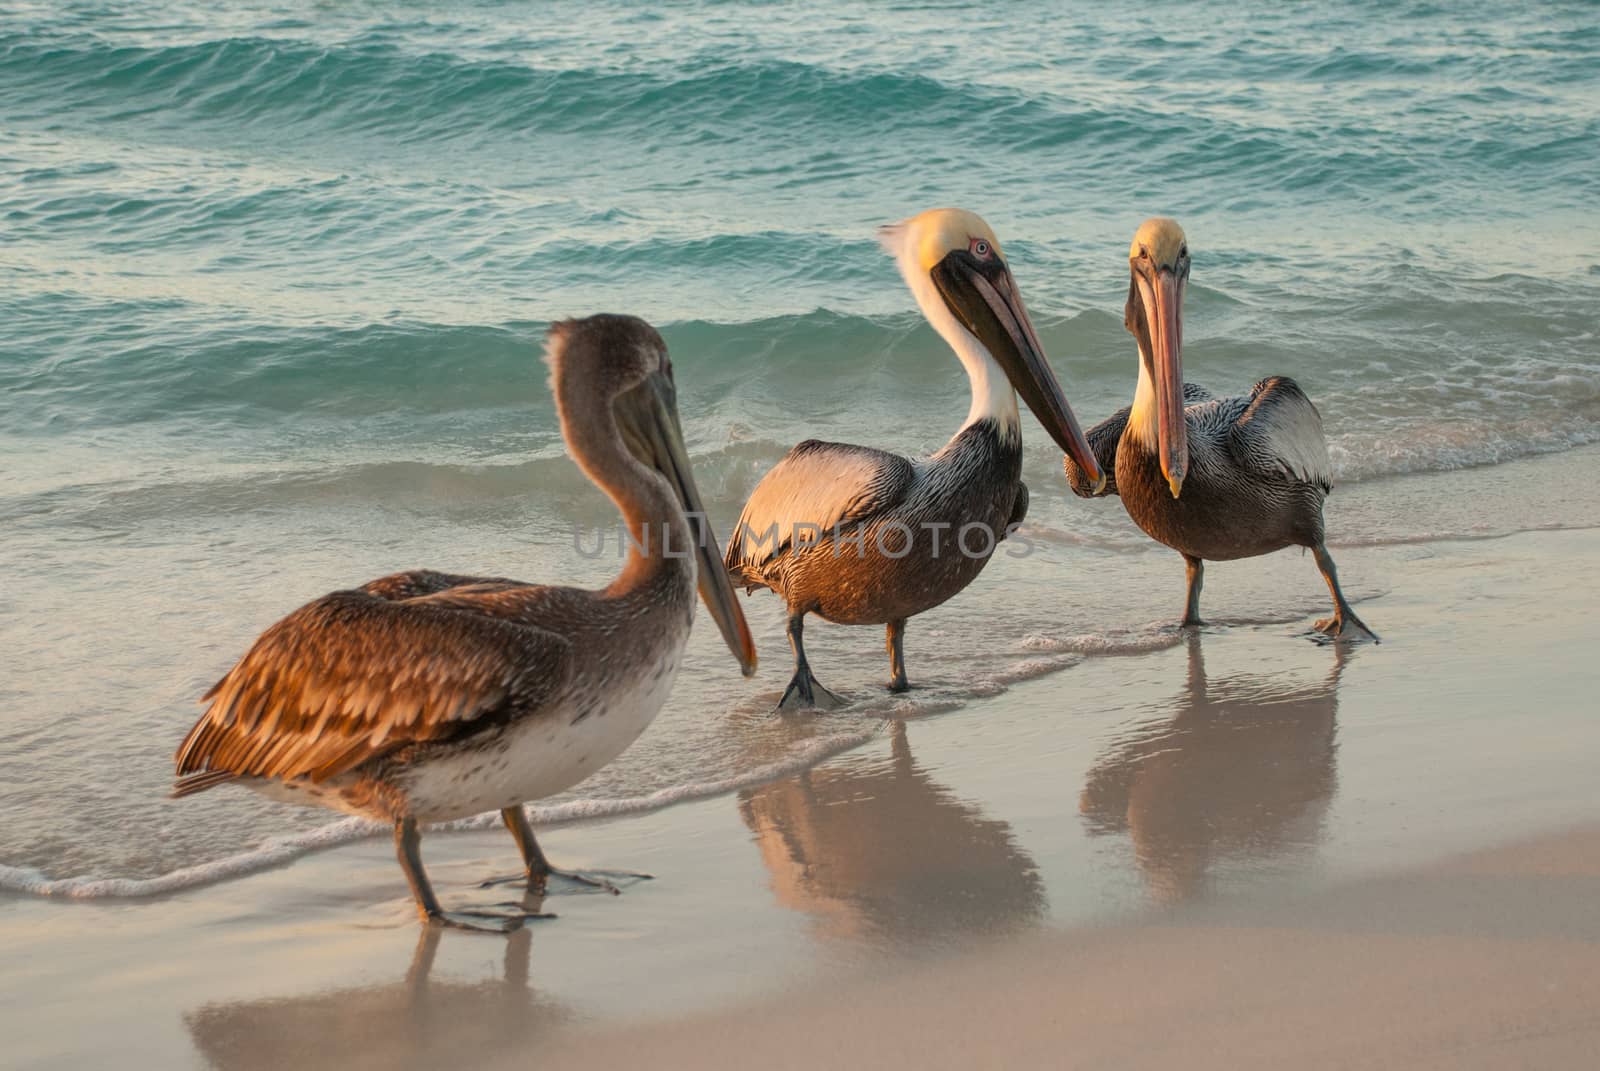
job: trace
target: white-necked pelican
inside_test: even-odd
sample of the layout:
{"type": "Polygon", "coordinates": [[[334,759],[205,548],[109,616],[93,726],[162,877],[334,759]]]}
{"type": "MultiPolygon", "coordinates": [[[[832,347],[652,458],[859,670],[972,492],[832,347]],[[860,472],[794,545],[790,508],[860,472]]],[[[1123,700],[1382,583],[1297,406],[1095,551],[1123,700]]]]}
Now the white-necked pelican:
{"type": "Polygon", "coordinates": [[[567,448],[587,476],[616,502],[633,537],[625,567],[607,589],[595,591],[421,571],[393,575],[310,602],[267,630],[238,664],[206,694],[211,704],[177,751],[175,797],[234,780],[280,800],[317,805],[393,823],[397,853],[424,919],[469,928],[510,931],[532,914],[440,910],[420,860],[418,826],[498,809],[522,851],[529,888],[541,887],[551,870],[521,804],[562,791],[607,764],[644,731],[667,699],[690,631],[696,587],[747,676],[757,657],[692,478],[676,410],[674,380],[665,344],[650,325],[631,317],[597,316],[552,325],[546,346],[552,385],[567,448]]]}
{"type": "Polygon", "coordinates": [[[1173,219],[1153,218],[1141,224],[1130,247],[1130,284],[1124,324],[1136,338],[1141,359],[1134,403],[1089,431],[1102,470],[1114,471],[1113,481],[1097,492],[1072,455],[1063,458],[1068,479],[1077,494],[1117,493],[1134,522],[1155,540],[1180,552],[1187,564],[1188,589],[1183,626],[1198,626],[1204,561],[1252,557],[1295,545],[1310,548],[1334,600],[1334,617],[1316,622],[1316,628],[1336,638],[1356,630],[1376,639],[1346,601],[1324,541],[1323,503],[1331,488],[1331,469],[1318,410],[1293,380],[1279,375],[1259,380],[1248,396],[1217,398],[1182,379],[1182,307],[1191,261],[1184,232],[1173,219]]]}
{"type": "Polygon", "coordinates": [[[1029,497],[1022,481],[1018,391],[1059,446],[1079,460],[1092,483],[1101,479],[1094,455],[1048,364],[997,239],[985,221],[969,211],[938,208],[882,229],[880,234],[928,321],[953,349],[968,373],[973,398],[966,421],[938,454],[915,460],[867,447],[811,440],[799,444],[762,479],[748,501],[727,551],[727,569],[749,589],[768,587],[786,599],[796,669],[779,707],[832,705],[840,701],[817,682],[808,665],[802,641],[803,619],[810,612],[840,624],[886,624],[893,692],[908,687],[901,645],[906,619],[947,601],[982,571],[998,542],[1022,522],[1029,497]]]}

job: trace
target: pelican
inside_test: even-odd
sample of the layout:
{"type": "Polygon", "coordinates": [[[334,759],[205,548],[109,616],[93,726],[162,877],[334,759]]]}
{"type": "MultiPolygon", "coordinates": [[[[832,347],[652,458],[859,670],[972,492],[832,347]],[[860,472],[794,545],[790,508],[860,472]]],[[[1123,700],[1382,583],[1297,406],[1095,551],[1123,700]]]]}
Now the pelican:
{"type": "Polygon", "coordinates": [[[1257,382],[1249,395],[1220,398],[1182,379],[1182,304],[1191,265],[1185,233],[1174,220],[1157,217],[1141,224],[1130,247],[1130,282],[1124,325],[1136,338],[1141,359],[1134,403],[1089,431],[1101,469],[1113,471],[1112,482],[1096,489],[1094,473],[1070,454],[1063,459],[1068,481],[1079,496],[1117,493],[1134,522],[1152,538],[1180,552],[1187,564],[1187,595],[1183,626],[1198,626],[1204,561],[1253,557],[1294,545],[1310,548],[1334,601],[1334,617],[1316,622],[1315,628],[1333,637],[1364,635],[1378,639],[1348,605],[1324,541],[1323,503],[1331,488],[1330,467],[1319,411],[1291,378],[1276,375],[1257,382]]]}
{"type": "Polygon", "coordinates": [[[211,703],[177,751],[175,797],[236,781],[277,799],[333,809],[392,823],[398,857],[424,921],[508,933],[535,912],[442,911],[421,863],[419,825],[498,810],[522,853],[529,890],[539,891],[552,872],[521,804],[574,786],[622,752],[653,720],[672,688],[692,622],[696,588],[747,677],[755,671],[756,653],[690,471],[675,403],[675,387],[666,345],[650,325],[630,317],[604,315],[552,325],[546,354],[564,439],[583,472],[615,501],[632,535],[625,567],[609,587],[595,591],[422,571],[395,574],[315,600],[273,625],[203,699],[211,703]]]}
{"type": "Polygon", "coordinates": [[[1097,461],[1046,359],[995,234],[979,216],[960,209],[936,209],[879,230],[881,244],[895,259],[923,314],[959,357],[971,381],[971,406],[966,420],[944,447],[931,457],[912,459],[868,447],[812,440],[800,443],[761,480],[745,507],[726,557],[727,569],[749,591],[767,587],[785,599],[796,670],[779,704],[780,709],[838,705],[843,701],[816,682],[802,645],[804,617],[812,613],[839,624],[885,624],[891,665],[890,692],[908,688],[902,645],[906,620],[954,597],[980,573],[996,547],[1025,517],[1029,495],[1021,480],[1021,428],[1016,392],[1020,392],[1053,439],[1083,467],[1091,486],[1102,479],[1097,461]]]}

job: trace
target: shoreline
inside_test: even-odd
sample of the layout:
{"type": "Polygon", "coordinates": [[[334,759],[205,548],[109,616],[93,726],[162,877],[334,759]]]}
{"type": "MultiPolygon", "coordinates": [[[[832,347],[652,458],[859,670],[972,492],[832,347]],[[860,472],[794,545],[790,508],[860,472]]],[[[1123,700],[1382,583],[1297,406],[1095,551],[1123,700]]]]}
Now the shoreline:
{"type": "MultiPolygon", "coordinates": [[[[1352,602],[1380,614],[1389,589],[1382,575],[1405,571],[1408,559],[1433,547],[1501,541],[1535,535],[1600,530],[1600,506],[1591,495],[1572,495],[1554,502],[1536,492],[1555,488],[1600,460],[1600,443],[1552,455],[1537,455],[1494,466],[1420,474],[1399,474],[1343,487],[1332,510],[1329,543],[1341,560],[1377,559],[1342,571],[1352,602]],[[1450,530],[1443,536],[1407,535],[1351,540],[1348,531],[1384,530],[1379,518],[1393,512],[1400,496],[1450,530]],[[1536,499],[1545,521],[1531,528],[1471,532],[1461,518],[1471,515],[1522,516],[1536,499]]],[[[858,702],[842,716],[805,726],[818,735],[790,737],[789,750],[766,756],[754,767],[727,771],[706,781],[675,782],[640,793],[584,795],[587,785],[529,808],[535,824],[554,826],[611,817],[648,814],[689,801],[717,798],[819,765],[873,741],[896,719],[922,720],[981,707],[1038,681],[1057,678],[1102,657],[1140,657],[1182,645],[1177,629],[1161,622],[1115,625],[1099,631],[1075,632],[1075,615],[1054,624],[1055,630],[1018,637],[1010,650],[1002,649],[979,687],[958,679],[924,678],[910,697],[888,697],[854,682],[858,702]]],[[[240,850],[157,874],[46,873],[33,866],[0,864],[0,900],[17,895],[73,900],[120,899],[135,901],[234,880],[319,852],[389,833],[360,819],[337,819],[272,834],[240,850]]],[[[1288,629],[1325,611],[1324,594],[1312,568],[1286,552],[1238,563],[1213,563],[1208,571],[1207,617],[1227,628],[1288,629]],[[1305,594],[1303,613],[1251,613],[1254,598],[1281,578],[1305,594]]],[[[1114,590],[1127,575],[1179,582],[1161,569],[1162,549],[1147,541],[1131,563],[1101,552],[1079,566],[1104,573],[1114,590]]],[[[863,653],[857,630],[826,627],[824,622],[810,642],[820,651],[856,662],[863,653]]],[[[747,604],[752,624],[767,640],[782,627],[773,599],[747,604]]],[[[500,829],[499,816],[490,813],[435,828],[441,830],[500,829]]],[[[932,619],[937,630],[960,628],[977,610],[971,604],[932,619]]],[[[1017,582],[1006,571],[1013,563],[996,561],[994,586],[1017,582]]],[[[765,696],[746,696],[741,706],[761,707],[765,696]]],[[[1118,502],[1107,502],[1097,508],[1120,510],[1118,502]]]]}
{"type": "MultiPolygon", "coordinates": [[[[1148,654],[1182,642],[1168,616],[1182,581],[1171,555],[1131,528],[1117,502],[1102,502],[1089,512],[1119,521],[1138,540],[1137,551],[1059,546],[1048,527],[1036,532],[1048,560],[1038,564],[999,557],[973,591],[919,620],[913,692],[896,698],[881,692],[876,644],[862,642],[862,630],[819,625],[809,638],[834,687],[856,701],[837,715],[779,724],[768,716],[787,678],[782,658],[770,662],[753,687],[731,678],[706,629],[698,629],[694,680],[680,681],[674,699],[644,740],[577,789],[531,808],[536,823],[650,811],[688,799],[713,797],[870,742],[888,721],[977,709],[1036,680],[1073,675],[1103,655],[1148,654]],[[962,638],[986,622],[993,627],[981,649],[962,638]],[[724,712],[707,720],[701,705],[708,702],[724,712]],[[992,615],[998,601],[1004,605],[1004,622],[992,615]],[[1038,583],[1042,571],[1062,587],[1038,583]]],[[[367,836],[359,826],[338,827],[316,810],[285,808],[230,789],[177,809],[165,806],[161,750],[140,746],[132,806],[121,812],[108,801],[92,801],[103,822],[114,821],[134,843],[152,843],[167,830],[172,851],[74,853],[75,841],[24,825],[10,832],[0,871],[0,896],[15,892],[82,897],[161,894],[241,876],[325,846],[367,836]]],[[[1573,531],[1600,525],[1600,503],[1592,494],[1572,494],[1600,455],[1600,445],[1496,466],[1358,483],[1342,490],[1330,512],[1330,538],[1350,597],[1380,615],[1394,581],[1436,546],[1509,536],[1483,518],[1539,518],[1538,531],[1573,531]],[[1418,529],[1443,530],[1445,536],[1417,537],[1418,529]]],[[[1280,554],[1208,568],[1207,619],[1281,638],[1326,611],[1326,592],[1310,564],[1297,555],[1280,554]]],[[[176,723],[173,704],[202,692],[212,676],[189,667],[183,675],[140,693],[147,706],[140,716],[161,732],[176,723]]],[[[752,627],[768,650],[782,650],[783,616],[776,600],[755,598],[745,604],[752,627]]],[[[498,829],[491,815],[463,823],[498,829]]],[[[22,799],[49,798],[23,784],[22,799]]]]}
{"type": "MultiPolygon", "coordinates": [[[[762,1007],[893,976],[914,964],[1001,963],[1011,943],[1068,940],[1108,929],[1163,933],[1195,913],[1236,911],[1243,925],[1281,901],[1414,870],[1418,862],[1594,822],[1592,778],[1600,737],[1587,714],[1584,631],[1597,593],[1587,570],[1600,552],[1600,530],[1589,528],[1411,547],[1370,609],[1385,643],[1339,649],[1280,625],[1217,625],[1135,657],[1087,658],[951,713],[891,723],[859,746],[779,779],[642,814],[553,825],[541,837],[562,866],[638,869],[658,875],[614,898],[558,888],[545,905],[560,916],[511,941],[445,932],[433,946],[439,997],[418,996],[419,929],[388,843],[369,837],[231,881],[141,900],[72,901],[4,895],[0,936],[13,951],[14,1002],[6,1014],[17,1059],[40,1068],[135,1058],[159,1066],[259,1067],[285,1031],[302,1038],[304,1066],[439,1052],[445,1042],[486,1061],[525,1047],[614,1034],[620,1047],[681,1020],[714,1032],[762,1007]],[[381,1036],[420,1002],[451,1011],[400,1051],[381,1036]]],[[[514,849],[500,832],[476,831],[426,838],[423,852],[447,903],[474,902],[481,877],[501,870],[514,849]]],[[[1511,887],[1505,910],[1538,918],[1511,887]]]]}
{"type": "MultiPolygon", "coordinates": [[[[1007,7],[711,4],[603,5],[228,3],[160,9],[118,1],[21,5],[0,17],[4,220],[0,515],[6,582],[0,589],[0,1071],[135,1067],[177,1071],[488,1071],[570,1059],[628,1071],[745,1067],[1308,1069],[1588,1068],[1600,1059],[1600,719],[1595,718],[1600,601],[1600,170],[1594,167],[1600,52],[1594,3],[1464,10],[1434,3],[1376,18],[1370,4],[1086,7],[1054,19],[1007,7]],[[661,435],[623,433],[622,462],[655,460],[726,557],[776,545],[767,491],[832,532],[829,505],[886,450],[921,470],[994,414],[1007,426],[1005,536],[902,511],[941,560],[903,570],[911,589],[959,573],[971,583],[893,628],[804,619],[805,660],[837,706],[779,711],[797,665],[783,596],[727,580],[713,554],[667,645],[647,613],[592,644],[555,614],[592,678],[672,647],[618,703],[545,710],[584,779],[520,804],[544,740],[443,773],[443,795],[521,807],[554,871],[529,891],[522,824],[489,812],[405,830],[220,773],[176,785],[177,757],[264,636],[299,636],[260,674],[259,740],[226,753],[284,760],[285,672],[335,707],[326,644],[283,625],[359,586],[415,571],[575,593],[568,609],[637,580],[638,502],[590,456],[634,346],[615,331],[564,348],[583,319],[640,319],[661,435]],[[1256,405],[1240,417],[1257,463],[1325,474],[1320,546],[1193,566],[1134,522],[1127,499],[1078,497],[1069,453],[1148,394],[1158,358],[1180,385],[1239,403],[1275,377],[1300,386],[1304,421],[1256,405]],[[433,928],[419,873],[447,918],[518,908],[512,934],[433,928]],[[837,446],[828,479],[769,482],[807,442],[837,446]],[[1326,636],[1314,623],[1353,608],[1365,635],[1326,636]],[[585,416],[567,372],[583,364],[596,392],[585,416]],[[1158,260],[1174,286],[1140,287],[1158,260]]],[[[439,720],[449,678],[495,661],[464,618],[448,643],[378,620],[344,706],[396,714],[367,744],[395,745],[398,721],[439,720]]],[[[955,465],[971,513],[992,513],[986,481],[955,465]]]]}

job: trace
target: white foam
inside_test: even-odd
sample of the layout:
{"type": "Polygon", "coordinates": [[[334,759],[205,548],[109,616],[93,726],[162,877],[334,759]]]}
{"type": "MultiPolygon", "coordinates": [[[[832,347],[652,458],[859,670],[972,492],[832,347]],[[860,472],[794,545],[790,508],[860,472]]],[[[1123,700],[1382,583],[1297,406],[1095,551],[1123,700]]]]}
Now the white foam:
{"type": "MultiPolygon", "coordinates": [[[[1138,654],[1161,650],[1175,645],[1183,638],[1177,629],[1171,626],[1154,625],[1135,629],[1115,629],[1102,632],[1073,634],[1062,636],[1030,634],[1020,642],[1024,650],[1046,654],[1102,655],[1138,654]]],[[[1059,669],[1071,664],[1073,660],[1061,662],[1059,669]]]]}
{"type": "Polygon", "coordinates": [[[1359,433],[1348,433],[1331,437],[1328,446],[1336,484],[1380,477],[1431,472],[1443,472],[1508,462],[1525,457],[1562,452],[1600,441],[1600,426],[1577,417],[1559,421],[1544,415],[1522,421],[1472,424],[1464,421],[1431,424],[1418,420],[1392,426],[1375,424],[1359,433]]]}
{"type": "MultiPolygon", "coordinates": [[[[879,736],[890,719],[918,718],[964,708],[972,702],[1002,694],[1012,685],[1070,668],[1093,656],[1134,655],[1168,649],[1182,641],[1182,633],[1173,625],[1151,625],[1143,627],[1061,635],[1030,633],[1017,642],[1019,657],[985,675],[964,677],[956,688],[932,685],[915,697],[883,695],[852,705],[850,713],[863,719],[862,728],[842,730],[808,740],[773,762],[712,780],[677,784],[640,796],[578,799],[527,807],[532,822],[544,825],[648,813],[680,803],[724,795],[800,772],[879,736]]],[[[0,864],[0,891],[74,900],[156,897],[237,878],[291,862],[302,855],[391,832],[387,824],[349,817],[303,833],[270,837],[253,849],[147,878],[82,876],[51,878],[36,869],[0,864]]],[[[435,831],[497,830],[502,822],[497,811],[431,827],[435,831]]],[[[1302,615],[1291,613],[1284,616],[1231,622],[1246,625],[1293,620],[1302,615]]]]}
{"type": "Polygon", "coordinates": [[[35,869],[0,864],[0,891],[18,892],[50,897],[88,899],[156,896],[226,880],[284,864],[312,851],[329,848],[374,834],[387,828],[362,819],[347,818],[302,834],[268,838],[257,848],[210,862],[181,868],[152,878],[104,878],[87,876],[52,879],[35,869]]]}

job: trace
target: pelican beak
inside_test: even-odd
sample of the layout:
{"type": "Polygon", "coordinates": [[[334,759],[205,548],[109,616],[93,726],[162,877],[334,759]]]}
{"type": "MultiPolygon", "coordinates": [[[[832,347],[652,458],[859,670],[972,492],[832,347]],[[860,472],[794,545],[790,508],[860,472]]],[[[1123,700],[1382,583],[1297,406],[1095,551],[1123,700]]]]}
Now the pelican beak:
{"type": "MultiPolygon", "coordinates": [[[[695,546],[699,594],[746,677],[754,675],[757,665],[757,654],[747,622],[736,599],[734,589],[723,564],[723,556],[693,478],[675,402],[675,386],[667,375],[652,375],[644,389],[649,402],[641,430],[648,443],[650,461],[674,489],[688,521],[695,546]]],[[[682,556],[686,548],[667,548],[667,553],[682,556]]]]}
{"type": "Polygon", "coordinates": [[[1174,498],[1178,498],[1187,471],[1188,457],[1184,406],[1182,360],[1182,280],[1172,269],[1160,268],[1147,274],[1135,272],[1135,277],[1145,308],[1149,328],[1151,375],[1156,395],[1159,460],[1174,498]]]}
{"type": "Polygon", "coordinates": [[[963,325],[983,344],[1005,372],[1012,385],[1057,444],[1093,482],[1096,495],[1105,487],[1106,477],[1047,360],[1009,268],[998,256],[983,262],[966,250],[956,250],[945,256],[932,270],[932,277],[946,303],[963,325]]]}

